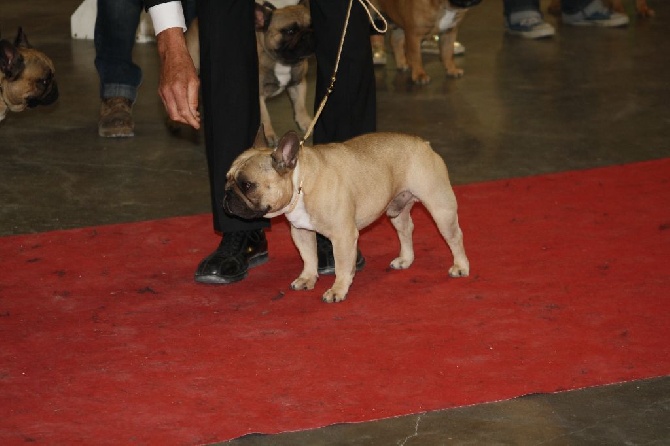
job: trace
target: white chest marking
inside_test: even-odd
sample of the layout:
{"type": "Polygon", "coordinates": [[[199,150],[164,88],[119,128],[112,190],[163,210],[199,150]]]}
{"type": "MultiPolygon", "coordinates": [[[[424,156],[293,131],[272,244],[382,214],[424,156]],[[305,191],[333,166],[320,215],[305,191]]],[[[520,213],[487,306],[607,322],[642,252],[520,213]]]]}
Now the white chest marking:
{"type": "Polygon", "coordinates": [[[444,14],[440,20],[438,26],[440,33],[450,29],[454,26],[454,20],[456,16],[456,11],[446,10],[444,14]]]}
{"type": "Polygon", "coordinates": [[[315,229],[312,223],[310,216],[306,210],[304,203],[304,195],[300,193],[298,201],[295,208],[290,212],[285,214],[286,217],[291,224],[295,227],[301,229],[305,229],[314,231],[315,229]]]}
{"type": "Polygon", "coordinates": [[[290,202],[283,208],[275,212],[266,214],[265,218],[272,218],[282,214],[284,214],[288,221],[296,228],[310,230],[315,230],[310,216],[305,208],[304,199],[304,194],[302,188],[302,182],[300,179],[300,164],[298,161],[292,175],[292,179],[294,194],[290,202]]]}
{"type": "Polygon", "coordinates": [[[291,78],[291,66],[278,63],[275,65],[274,72],[279,84],[281,92],[288,84],[291,78]]]}

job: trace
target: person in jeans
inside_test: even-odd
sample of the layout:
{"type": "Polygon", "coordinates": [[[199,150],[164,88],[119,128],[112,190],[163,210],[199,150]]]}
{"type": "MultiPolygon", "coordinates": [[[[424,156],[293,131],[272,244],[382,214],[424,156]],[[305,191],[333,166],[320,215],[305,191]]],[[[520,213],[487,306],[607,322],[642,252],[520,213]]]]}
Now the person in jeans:
{"type": "MultiPolygon", "coordinates": [[[[540,0],[503,0],[503,12],[507,32],[513,35],[518,35],[526,38],[535,39],[553,36],[555,32],[553,26],[544,21],[540,8],[540,0]]],[[[562,23],[575,26],[621,27],[628,24],[630,19],[624,14],[615,12],[605,6],[601,0],[561,0],[562,23]]]]}
{"type": "MultiPolygon", "coordinates": [[[[130,137],[134,135],[134,124],[132,114],[132,107],[137,98],[139,86],[142,80],[142,69],[132,60],[132,53],[136,38],[136,34],[144,4],[143,0],[98,0],[96,20],[94,29],[95,65],[100,81],[101,108],[98,124],[99,135],[103,137],[130,137]]],[[[186,23],[194,16],[195,0],[184,0],[186,23]]]]}

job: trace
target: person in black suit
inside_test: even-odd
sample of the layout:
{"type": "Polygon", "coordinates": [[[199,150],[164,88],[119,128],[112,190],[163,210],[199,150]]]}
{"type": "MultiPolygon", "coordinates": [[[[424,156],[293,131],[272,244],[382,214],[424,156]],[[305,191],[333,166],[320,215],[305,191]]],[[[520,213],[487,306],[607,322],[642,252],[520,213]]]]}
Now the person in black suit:
{"type": "MultiPolygon", "coordinates": [[[[211,193],[214,229],[223,235],[220,245],[198,265],[195,274],[196,282],[222,284],[236,282],[246,277],[249,269],[268,260],[268,249],[264,231],[270,224],[266,219],[249,221],[226,215],[222,207],[226,173],[235,158],[252,145],[260,124],[258,75],[253,2],[249,0],[198,0],[196,7],[199,22],[200,54],[200,81],[187,51],[183,33],[183,23],[177,19],[182,7],[178,1],[145,0],[146,5],[153,19],[161,63],[160,95],[171,119],[199,128],[198,89],[202,88],[205,142],[211,193]]],[[[354,3],[334,89],[314,130],[313,142],[320,143],[341,141],[376,130],[376,108],[375,85],[367,15],[358,1],[354,3]]],[[[317,79],[315,109],[320,102],[330,84],[348,5],[345,1],[311,0],[310,7],[316,40],[317,79]]],[[[319,237],[319,273],[333,274],[332,248],[325,237],[319,237]]],[[[363,267],[364,259],[359,255],[357,267],[363,267]]]]}

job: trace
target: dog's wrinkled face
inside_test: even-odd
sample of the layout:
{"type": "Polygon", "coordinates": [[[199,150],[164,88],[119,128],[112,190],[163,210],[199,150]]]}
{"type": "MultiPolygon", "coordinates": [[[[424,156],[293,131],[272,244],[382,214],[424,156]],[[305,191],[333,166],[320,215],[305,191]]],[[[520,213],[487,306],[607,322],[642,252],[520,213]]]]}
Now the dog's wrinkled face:
{"type": "Polygon", "coordinates": [[[294,65],[308,57],[314,52],[315,40],[309,10],[306,6],[302,4],[287,6],[277,9],[266,3],[262,5],[256,4],[256,29],[259,33],[258,38],[259,45],[275,59],[279,62],[286,65],[294,65]]]}
{"type": "Polygon", "coordinates": [[[263,129],[261,125],[253,147],[242,153],[233,163],[227,174],[227,179],[223,204],[224,210],[228,213],[246,219],[260,218],[267,214],[281,210],[290,203],[293,195],[293,183],[292,174],[297,162],[297,152],[299,148],[299,140],[295,132],[290,132],[282,138],[275,150],[268,148],[263,129]]]}
{"type": "Polygon", "coordinates": [[[40,105],[48,105],[56,101],[58,97],[58,90],[55,78],[55,71],[53,63],[45,54],[31,47],[23,31],[20,28],[18,34],[13,44],[6,40],[0,40],[0,91],[2,95],[2,99],[11,111],[17,112],[40,105]]]}

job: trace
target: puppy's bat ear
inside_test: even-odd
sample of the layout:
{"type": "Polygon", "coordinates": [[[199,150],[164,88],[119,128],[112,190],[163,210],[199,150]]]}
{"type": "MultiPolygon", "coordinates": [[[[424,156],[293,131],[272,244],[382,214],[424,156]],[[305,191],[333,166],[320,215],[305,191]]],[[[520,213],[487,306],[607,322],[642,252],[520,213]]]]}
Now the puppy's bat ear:
{"type": "Polygon", "coordinates": [[[0,40],[0,70],[8,80],[15,80],[23,70],[25,66],[23,58],[16,47],[6,40],[0,40]]]}
{"type": "Polygon", "coordinates": [[[296,167],[299,149],[300,149],[300,140],[297,134],[293,131],[289,131],[280,140],[277,147],[272,154],[272,163],[273,167],[278,173],[282,175],[296,167]]]}
{"type": "Polygon", "coordinates": [[[258,131],[254,141],[253,148],[261,148],[268,147],[268,142],[265,136],[263,123],[261,123],[258,131]]]}
{"type": "Polygon", "coordinates": [[[29,42],[26,35],[23,30],[22,27],[18,27],[17,35],[15,39],[14,44],[16,47],[31,48],[33,47],[31,46],[29,42]]]}
{"type": "Polygon", "coordinates": [[[258,31],[267,31],[272,17],[273,10],[275,9],[273,5],[267,2],[261,4],[255,3],[255,29],[258,31]]]}
{"type": "Polygon", "coordinates": [[[309,0],[300,0],[298,3],[298,4],[303,6],[307,9],[309,10],[310,8],[310,4],[309,0]]]}

